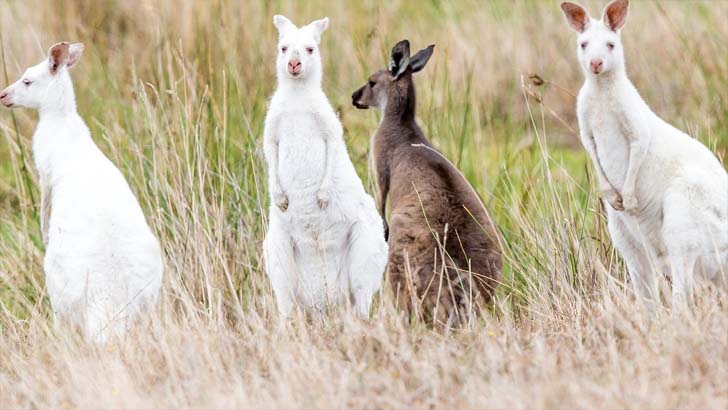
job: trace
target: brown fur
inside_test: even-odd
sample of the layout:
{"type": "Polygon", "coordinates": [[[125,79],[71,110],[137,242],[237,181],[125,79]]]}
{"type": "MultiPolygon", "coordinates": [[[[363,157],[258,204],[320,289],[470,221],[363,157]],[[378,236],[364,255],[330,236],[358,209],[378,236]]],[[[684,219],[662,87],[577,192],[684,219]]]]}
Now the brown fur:
{"type": "Polygon", "coordinates": [[[490,300],[501,276],[502,262],[498,233],[482,202],[463,175],[441,154],[433,148],[415,121],[415,92],[411,69],[407,69],[396,81],[389,71],[383,70],[373,75],[367,84],[352,95],[355,107],[364,108],[374,105],[385,91],[387,98],[384,119],[374,138],[373,148],[382,217],[386,220],[385,214],[387,198],[390,204],[388,273],[401,305],[411,311],[416,307],[416,312],[426,320],[442,325],[466,321],[472,313],[479,311],[479,304],[490,300]]]}

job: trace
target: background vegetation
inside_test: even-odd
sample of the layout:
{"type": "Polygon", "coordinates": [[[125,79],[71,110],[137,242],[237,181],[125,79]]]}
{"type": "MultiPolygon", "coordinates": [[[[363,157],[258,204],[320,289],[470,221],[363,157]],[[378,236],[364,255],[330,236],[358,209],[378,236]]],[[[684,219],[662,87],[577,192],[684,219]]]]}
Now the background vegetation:
{"type": "MultiPolygon", "coordinates": [[[[76,0],[6,0],[0,4],[0,27],[4,84],[15,80],[25,68],[40,61],[53,43],[63,40],[84,42],[87,50],[73,73],[79,108],[99,146],[126,175],[166,253],[166,275],[159,310],[123,344],[104,348],[89,346],[68,329],[54,329],[42,273],[43,250],[38,225],[39,196],[30,145],[37,115],[27,110],[0,111],[0,326],[0,407],[448,407],[728,407],[728,293],[705,288],[691,317],[662,312],[647,322],[634,300],[624,267],[609,240],[587,159],[576,138],[575,97],[583,78],[576,64],[574,35],[564,21],[556,1],[390,1],[76,0]],[[435,145],[461,168],[488,206],[506,240],[506,276],[492,311],[465,329],[443,333],[403,321],[386,291],[377,301],[371,322],[360,321],[340,311],[322,325],[310,326],[300,317],[287,324],[278,321],[271,291],[261,265],[261,243],[266,227],[267,200],[261,142],[266,103],[275,88],[274,63],[277,35],[270,16],[281,12],[300,25],[327,14],[332,22],[323,39],[324,89],[341,116],[350,153],[371,193],[375,191],[367,164],[369,138],[379,122],[375,112],[355,110],[349,96],[373,71],[386,65],[389,48],[399,39],[409,38],[414,48],[437,44],[433,59],[417,79],[420,123],[435,145]]],[[[724,159],[728,144],[728,1],[634,1],[623,35],[629,74],[652,108],[664,118],[704,142],[724,159]]],[[[589,9],[598,16],[604,3],[588,1],[589,9]]]]}

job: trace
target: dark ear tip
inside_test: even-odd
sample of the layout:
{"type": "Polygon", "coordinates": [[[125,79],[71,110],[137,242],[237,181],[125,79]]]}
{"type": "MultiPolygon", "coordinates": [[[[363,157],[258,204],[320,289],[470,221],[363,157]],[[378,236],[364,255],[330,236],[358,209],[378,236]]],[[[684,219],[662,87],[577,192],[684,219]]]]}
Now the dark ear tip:
{"type": "Polygon", "coordinates": [[[410,43],[408,39],[405,39],[401,40],[397,43],[396,43],[394,47],[396,49],[405,47],[409,49],[410,43]]]}

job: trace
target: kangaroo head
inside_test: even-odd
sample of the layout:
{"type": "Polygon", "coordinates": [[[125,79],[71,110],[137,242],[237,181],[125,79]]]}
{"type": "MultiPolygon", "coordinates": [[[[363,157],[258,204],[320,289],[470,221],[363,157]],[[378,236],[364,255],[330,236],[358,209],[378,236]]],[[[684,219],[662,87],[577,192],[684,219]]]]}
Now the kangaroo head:
{"type": "Polygon", "coordinates": [[[310,81],[320,81],[322,74],[322,66],[319,46],[322,34],[327,29],[329,21],[327,17],[314,21],[307,25],[299,28],[283,15],[275,15],[273,21],[279,32],[278,53],[276,68],[279,80],[287,80],[299,82],[310,81]]]}
{"type": "Polygon", "coordinates": [[[379,70],[369,77],[369,81],[352,94],[352,104],[359,109],[366,109],[370,107],[376,107],[383,111],[390,101],[406,101],[412,82],[411,74],[423,70],[434,50],[434,45],[431,45],[410,57],[410,45],[408,40],[402,40],[393,47],[388,69],[379,70]]]}
{"type": "Polygon", "coordinates": [[[585,8],[578,4],[567,2],[561,3],[561,8],[570,27],[578,33],[577,45],[577,53],[580,64],[586,76],[598,76],[620,68],[624,68],[624,56],[620,36],[620,30],[624,26],[628,12],[629,0],[614,0],[605,7],[601,20],[591,18],[585,8]]]}
{"type": "Polygon", "coordinates": [[[68,69],[78,61],[85,47],[81,43],[71,44],[67,42],[61,42],[51,47],[47,58],[38,64],[27,69],[20,78],[0,93],[0,103],[6,107],[26,107],[41,110],[46,109],[63,108],[69,99],[73,99],[73,90],[68,69]]]}

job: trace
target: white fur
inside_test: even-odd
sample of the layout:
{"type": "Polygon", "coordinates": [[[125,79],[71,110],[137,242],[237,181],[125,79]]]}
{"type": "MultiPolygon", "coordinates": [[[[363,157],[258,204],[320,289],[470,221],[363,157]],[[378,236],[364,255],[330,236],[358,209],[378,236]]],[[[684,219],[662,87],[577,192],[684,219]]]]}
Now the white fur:
{"type": "MultiPolygon", "coordinates": [[[[694,279],[702,278],[725,284],[728,273],[728,175],[714,154],[702,144],[664,121],[651,111],[627,77],[619,31],[624,21],[618,22],[616,32],[611,29],[606,14],[601,20],[589,19],[583,32],[578,33],[577,52],[586,80],[578,96],[577,109],[582,141],[596,168],[599,186],[608,203],[607,210],[609,230],[614,244],[626,262],[636,292],[651,310],[659,299],[656,279],[661,273],[672,277],[673,305],[683,309],[691,303],[694,279]],[[594,58],[603,60],[603,72],[594,75],[590,63],[594,58]],[[611,51],[607,43],[615,44],[611,51]]],[[[611,6],[626,6],[626,2],[614,2],[611,6]]]]}
{"type": "Polygon", "coordinates": [[[47,290],[52,307],[58,318],[82,328],[87,338],[99,342],[123,335],[132,318],[157,300],[163,271],[160,245],[148,226],[139,204],[119,170],[104,155],[94,143],[82,118],[77,114],[74,93],[67,66],[78,59],[83,49],[82,45],[70,45],[68,58],[55,74],[50,73],[48,59],[28,69],[19,80],[4,91],[3,104],[29,107],[39,111],[39,122],[33,137],[33,152],[41,187],[41,225],[46,251],[44,263],[47,290]]]}
{"type": "Polygon", "coordinates": [[[277,64],[278,87],[272,98],[265,122],[264,141],[265,156],[268,163],[269,190],[271,197],[268,233],[263,245],[266,269],[275,293],[280,314],[285,318],[296,304],[317,314],[328,306],[348,302],[352,297],[357,314],[368,317],[373,295],[379,290],[387,257],[387,246],[384,240],[383,223],[377,212],[373,199],[366,193],[349,157],[343,138],[342,126],[321,88],[321,61],[318,48],[320,37],[328,23],[328,19],[319,20],[299,29],[283,16],[275,16],[274,21],[280,32],[277,64]],[[295,77],[288,73],[287,66],[290,58],[298,58],[303,65],[301,74],[295,77]]]}

